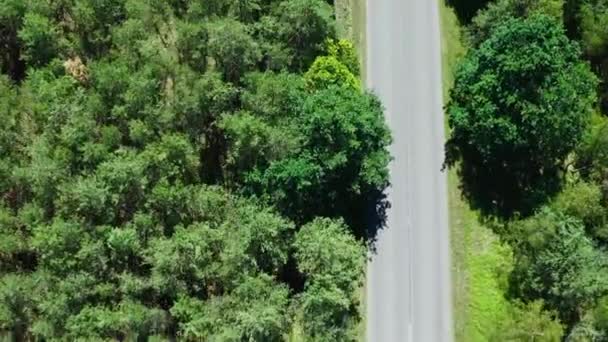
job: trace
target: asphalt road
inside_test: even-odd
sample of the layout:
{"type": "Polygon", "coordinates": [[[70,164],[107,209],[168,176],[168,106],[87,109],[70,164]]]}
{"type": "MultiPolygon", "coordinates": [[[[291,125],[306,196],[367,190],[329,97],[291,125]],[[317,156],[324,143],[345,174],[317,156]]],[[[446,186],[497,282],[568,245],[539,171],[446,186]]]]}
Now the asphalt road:
{"type": "Polygon", "coordinates": [[[367,0],[367,84],[381,99],[386,108],[387,119],[393,132],[394,142],[392,148],[394,160],[391,166],[391,187],[387,193],[392,206],[387,215],[387,226],[379,232],[376,250],[368,266],[367,305],[367,341],[372,342],[419,342],[452,341],[451,289],[447,200],[447,177],[441,170],[443,159],[444,125],[442,109],[441,54],[438,0],[367,0]]]}

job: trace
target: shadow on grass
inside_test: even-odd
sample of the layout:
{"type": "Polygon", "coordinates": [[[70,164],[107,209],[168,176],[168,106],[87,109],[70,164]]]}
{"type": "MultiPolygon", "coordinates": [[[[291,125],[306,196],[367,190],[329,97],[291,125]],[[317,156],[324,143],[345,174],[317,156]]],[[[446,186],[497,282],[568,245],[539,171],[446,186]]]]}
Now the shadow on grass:
{"type": "Polygon", "coordinates": [[[466,24],[470,23],[471,19],[474,17],[478,10],[482,9],[491,0],[446,0],[446,3],[450,6],[454,8],[457,15],[461,23],[466,24]]]}

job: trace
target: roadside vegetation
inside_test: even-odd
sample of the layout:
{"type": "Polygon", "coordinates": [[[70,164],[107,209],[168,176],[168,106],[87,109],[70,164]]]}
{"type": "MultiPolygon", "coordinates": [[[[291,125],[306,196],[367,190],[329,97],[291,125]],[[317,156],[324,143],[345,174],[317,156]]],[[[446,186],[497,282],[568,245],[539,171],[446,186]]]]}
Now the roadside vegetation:
{"type": "Polygon", "coordinates": [[[362,282],[368,238],[367,223],[374,219],[383,188],[387,187],[390,137],[379,100],[361,89],[359,56],[352,42],[338,37],[333,6],[322,0],[197,1],[139,0],[68,0],[51,2],[8,0],[0,2],[0,289],[0,329],[18,340],[88,340],[331,341],[355,341],[361,316],[358,291],[362,282]]]}
{"type": "Polygon", "coordinates": [[[354,45],[361,61],[361,80],[365,81],[366,41],[366,0],[335,0],[337,28],[337,34],[339,38],[345,39],[351,41],[354,45]]]}
{"type": "Polygon", "coordinates": [[[606,229],[608,211],[606,185],[607,126],[606,85],[608,78],[608,2],[600,0],[523,0],[461,1],[451,0],[443,9],[444,54],[445,84],[455,83],[448,96],[446,109],[450,129],[446,160],[450,169],[450,190],[455,286],[456,333],[458,341],[602,341],[608,339],[607,315],[608,307],[608,261],[606,229]],[[459,31],[467,51],[454,68],[452,62],[460,47],[452,41],[459,31]],[[456,26],[453,13],[457,14],[460,27],[456,26]]]}
{"type": "MultiPolygon", "coordinates": [[[[448,169],[449,215],[451,242],[454,323],[455,341],[489,341],[491,333],[499,330],[502,323],[508,319],[510,306],[505,294],[508,275],[513,266],[511,249],[505,244],[501,242],[498,236],[481,222],[479,214],[471,208],[461,195],[460,184],[456,168],[448,169]]],[[[446,103],[449,98],[449,93],[454,81],[454,70],[467,51],[465,33],[453,8],[440,0],[440,10],[442,41],[444,96],[446,103]]]]}

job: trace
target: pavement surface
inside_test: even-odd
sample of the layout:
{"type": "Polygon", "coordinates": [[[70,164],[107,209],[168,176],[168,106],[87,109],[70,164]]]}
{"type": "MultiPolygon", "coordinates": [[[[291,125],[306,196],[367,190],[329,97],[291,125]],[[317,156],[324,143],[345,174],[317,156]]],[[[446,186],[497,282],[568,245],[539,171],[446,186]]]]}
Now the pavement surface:
{"type": "Polygon", "coordinates": [[[438,0],[367,0],[367,86],[380,97],[386,109],[386,118],[393,132],[394,142],[391,150],[394,160],[391,166],[391,187],[387,192],[391,207],[387,214],[387,226],[378,233],[376,247],[368,267],[367,294],[367,342],[436,342],[453,341],[452,312],[447,195],[447,175],[441,171],[444,153],[444,119],[442,107],[441,50],[438,0]]]}

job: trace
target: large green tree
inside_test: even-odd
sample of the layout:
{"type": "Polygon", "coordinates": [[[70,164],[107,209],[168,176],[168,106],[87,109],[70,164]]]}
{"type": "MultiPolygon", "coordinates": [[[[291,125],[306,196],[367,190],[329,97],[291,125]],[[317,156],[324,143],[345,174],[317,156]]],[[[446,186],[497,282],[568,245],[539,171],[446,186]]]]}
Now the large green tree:
{"type": "Polygon", "coordinates": [[[608,267],[608,258],[585,234],[585,228],[580,220],[550,209],[544,209],[535,216],[513,225],[512,242],[516,251],[516,265],[512,275],[512,294],[527,300],[543,299],[548,307],[558,312],[561,320],[570,328],[579,321],[585,310],[593,307],[598,299],[608,293],[608,279],[606,271],[608,267]]]}
{"type": "Polygon", "coordinates": [[[364,247],[360,245],[349,235],[343,222],[326,219],[317,219],[303,227],[297,234],[294,246],[296,250],[295,255],[300,271],[309,276],[306,282],[304,291],[300,296],[299,301],[304,319],[304,330],[309,339],[315,341],[345,341],[349,340],[346,327],[358,321],[355,304],[353,299],[354,291],[361,286],[364,274],[361,267],[365,261],[364,247]]]}
{"type": "Polygon", "coordinates": [[[587,64],[581,61],[579,48],[567,38],[561,25],[549,17],[540,15],[524,19],[510,19],[496,27],[490,37],[465,57],[456,74],[455,86],[451,91],[448,106],[449,124],[452,129],[447,146],[447,166],[459,165],[464,193],[474,206],[489,212],[508,216],[516,212],[526,214],[559,189],[564,160],[576,145],[588,125],[596,98],[596,78],[587,64]]]}
{"type": "Polygon", "coordinates": [[[376,97],[370,94],[362,95],[358,90],[351,87],[337,87],[333,86],[310,94],[302,101],[302,105],[294,114],[293,119],[300,138],[300,145],[282,158],[271,160],[268,164],[255,168],[248,173],[244,183],[246,191],[261,196],[277,206],[281,212],[299,222],[306,222],[316,216],[343,216],[351,226],[358,227],[359,234],[364,234],[366,215],[371,213],[366,210],[378,194],[376,190],[388,186],[388,173],[386,167],[390,157],[385,147],[391,142],[390,134],[384,122],[380,119],[382,115],[382,108],[376,97]]]}
{"type": "Polygon", "coordinates": [[[535,14],[544,14],[552,17],[561,22],[563,14],[564,0],[497,0],[490,3],[473,18],[467,28],[469,41],[475,48],[490,37],[494,29],[502,24],[506,20],[514,18],[525,18],[535,14]]]}

